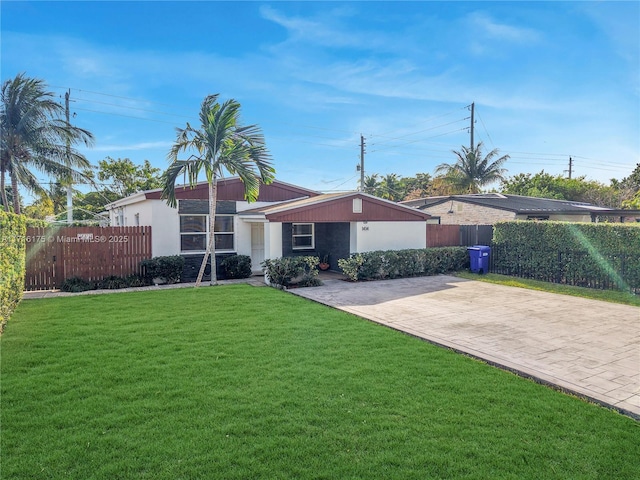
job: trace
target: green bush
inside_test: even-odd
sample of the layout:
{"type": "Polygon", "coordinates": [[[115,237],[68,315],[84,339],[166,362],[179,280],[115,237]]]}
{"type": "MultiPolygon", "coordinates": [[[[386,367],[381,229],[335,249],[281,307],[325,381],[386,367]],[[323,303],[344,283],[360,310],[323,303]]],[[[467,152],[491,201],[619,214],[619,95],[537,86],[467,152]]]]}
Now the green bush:
{"type": "Polygon", "coordinates": [[[511,221],[497,223],[494,227],[493,269],[496,273],[500,273],[551,282],[596,288],[613,288],[640,291],[640,225],[632,224],[588,223],[511,221]]]}
{"type": "Polygon", "coordinates": [[[136,274],[132,274],[124,278],[127,287],[141,287],[149,285],[147,284],[149,283],[145,282],[144,278],[136,274]]]}
{"type": "Polygon", "coordinates": [[[45,220],[32,218],[26,218],[26,224],[27,228],[40,227],[48,227],[50,223],[45,220]]]}
{"type": "Polygon", "coordinates": [[[122,289],[132,287],[140,287],[148,285],[142,277],[134,274],[123,277],[112,275],[104,278],[96,282],[89,281],[77,276],[71,277],[65,280],[61,286],[61,291],[68,292],[80,292],[98,289],[122,289]]]}
{"type": "Polygon", "coordinates": [[[223,270],[225,278],[230,279],[238,279],[247,278],[252,275],[251,258],[246,255],[232,255],[224,258],[221,262],[221,266],[223,270]]]}
{"type": "Polygon", "coordinates": [[[319,258],[314,256],[299,256],[295,257],[284,257],[273,259],[267,259],[261,265],[266,269],[265,273],[270,283],[277,288],[283,289],[295,286],[303,287],[321,285],[321,281],[317,277],[319,272],[318,270],[319,258]]]}
{"type": "Polygon", "coordinates": [[[20,301],[24,289],[25,271],[26,226],[24,217],[10,213],[0,211],[0,332],[1,334],[8,320],[20,301]]]}
{"type": "Polygon", "coordinates": [[[184,265],[184,257],[177,255],[175,256],[163,256],[155,257],[151,259],[143,260],[140,265],[145,281],[151,284],[154,278],[162,278],[168,283],[179,283],[182,276],[184,265]]]}
{"type": "Polygon", "coordinates": [[[96,289],[96,283],[88,281],[77,276],[76,276],[65,279],[60,288],[64,292],[72,292],[76,293],[96,289]]]}
{"type": "Polygon", "coordinates": [[[106,277],[99,281],[96,285],[98,289],[121,289],[129,287],[129,285],[126,278],[113,275],[106,277]]]}
{"type": "Polygon", "coordinates": [[[469,266],[468,254],[465,247],[443,247],[437,248],[377,251],[353,254],[348,259],[338,259],[338,265],[346,276],[353,281],[361,281],[432,275],[451,272],[461,270],[469,266]]]}

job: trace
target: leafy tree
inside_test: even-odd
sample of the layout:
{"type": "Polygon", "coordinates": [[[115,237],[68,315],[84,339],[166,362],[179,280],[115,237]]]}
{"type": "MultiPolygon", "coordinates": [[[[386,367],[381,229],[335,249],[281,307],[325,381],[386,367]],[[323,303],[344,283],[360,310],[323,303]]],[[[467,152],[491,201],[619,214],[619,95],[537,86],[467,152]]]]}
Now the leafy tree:
{"type": "Polygon", "coordinates": [[[426,173],[417,173],[415,177],[406,177],[402,179],[405,193],[403,200],[409,200],[427,197],[431,195],[432,189],[432,182],[433,180],[430,174],[426,173]]]}
{"type": "Polygon", "coordinates": [[[273,181],[275,174],[260,128],[256,125],[242,126],[240,122],[240,105],[236,100],[230,99],[221,104],[218,100],[218,94],[206,96],[201,106],[199,129],[195,129],[188,122],[185,129],[177,128],[177,138],[168,155],[168,159],[172,162],[163,176],[163,197],[169,205],[176,207],[175,182],[183,173],[192,187],[203,172],[208,184],[209,208],[209,240],[195,285],[200,285],[210,253],[212,257],[211,285],[217,284],[215,250],[215,221],[217,194],[216,180],[226,171],[233,175],[238,175],[244,185],[244,195],[246,200],[250,202],[257,200],[260,182],[267,184],[273,181]],[[195,152],[186,160],[178,160],[178,156],[183,152],[195,152]]]}
{"type": "Polygon", "coordinates": [[[483,145],[481,141],[475,148],[462,146],[460,151],[453,151],[457,158],[456,162],[452,164],[443,163],[436,168],[436,174],[444,174],[447,182],[451,184],[456,193],[479,193],[481,187],[490,183],[503,180],[503,176],[506,171],[502,167],[509,157],[509,155],[505,155],[498,158],[494,159],[498,154],[498,149],[491,150],[487,155],[483,157],[482,152],[483,145]]]}
{"type": "Polygon", "coordinates": [[[501,189],[502,193],[509,194],[544,198],[559,199],[565,199],[565,192],[558,186],[558,180],[561,176],[555,177],[543,171],[532,176],[530,173],[521,173],[503,180],[501,189]]]}
{"type": "Polygon", "coordinates": [[[74,197],[74,207],[73,218],[77,220],[96,220],[96,217],[105,210],[105,205],[114,201],[118,200],[121,196],[109,190],[100,190],[96,191],[92,191],[87,193],[77,192],[74,197]]]}
{"type": "Polygon", "coordinates": [[[53,201],[47,195],[43,195],[35,201],[29,205],[25,206],[23,212],[27,217],[36,219],[40,219],[44,220],[51,216],[55,215],[53,201]]]}
{"type": "Polygon", "coordinates": [[[0,137],[1,143],[0,166],[0,193],[4,207],[8,210],[8,200],[5,193],[5,173],[9,176],[14,197],[13,206],[14,212],[19,214],[21,210],[18,192],[19,185],[36,194],[45,193],[31,169],[37,170],[56,178],[77,181],[84,179],[83,175],[78,169],[89,168],[89,163],[86,158],[71,146],[79,142],[89,146],[93,141],[93,136],[89,131],[70,125],[62,117],[65,109],[54,100],[54,94],[46,91],[46,86],[42,80],[29,78],[19,73],[14,79],[5,81],[2,85],[0,119],[0,137]]]}
{"type": "Polygon", "coordinates": [[[137,165],[127,158],[117,160],[107,156],[104,160],[99,161],[97,176],[98,180],[103,182],[106,181],[113,183],[108,189],[104,189],[115,193],[121,197],[125,197],[138,192],[162,187],[161,170],[152,166],[148,160],[145,160],[143,165],[137,165]]]}
{"type": "Polygon", "coordinates": [[[640,209],[640,162],[635,168],[630,175],[619,182],[614,179],[611,180],[612,185],[618,188],[620,192],[621,206],[628,209],[640,209]]]}
{"type": "Polygon", "coordinates": [[[640,210],[640,190],[638,190],[638,191],[633,198],[626,200],[625,199],[622,203],[622,208],[627,209],[629,209],[640,210]]]}
{"type": "Polygon", "coordinates": [[[587,180],[585,176],[569,179],[560,175],[554,176],[543,171],[534,175],[521,173],[503,181],[501,189],[502,193],[527,196],[557,199],[591,203],[599,206],[620,207],[620,190],[614,184],[608,186],[596,181],[587,180]]]}

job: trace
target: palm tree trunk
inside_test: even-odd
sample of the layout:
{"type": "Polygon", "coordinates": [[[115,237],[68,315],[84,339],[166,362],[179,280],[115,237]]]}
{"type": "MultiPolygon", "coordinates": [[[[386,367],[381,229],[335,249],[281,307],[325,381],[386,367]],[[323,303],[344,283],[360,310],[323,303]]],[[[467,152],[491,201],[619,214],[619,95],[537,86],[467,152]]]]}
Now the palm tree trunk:
{"type": "Polygon", "coordinates": [[[202,280],[209,256],[211,254],[211,276],[210,285],[217,285],[215,246],[215,220],[217,196],[217,176],[214,175],[212,182],[209,183],[209,230],[210,234],[208,244],[196,282],[196,287],[200,286],[202,280]]]}
{"type": "Polygon", "coordinates": [[[10,174],[12,190],[13,203],[14,209],[14,213],[19,215],[21,213],[19,197],[18,186],[17,179],[12,170],[10,174]]]}
{"type": "Polygon", "coordinates": [[[5,172],[3,168],[0,172],[0,193],[3,205],[5,211],[8,212],[10,211],[7,197],[5,187],[5,172]]]}

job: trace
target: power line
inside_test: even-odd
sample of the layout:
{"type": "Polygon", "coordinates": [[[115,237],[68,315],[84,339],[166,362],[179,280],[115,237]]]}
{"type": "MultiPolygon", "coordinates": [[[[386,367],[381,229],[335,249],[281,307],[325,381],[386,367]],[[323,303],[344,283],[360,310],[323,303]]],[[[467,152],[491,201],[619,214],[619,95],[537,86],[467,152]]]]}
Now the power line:
{"type": "Polygon", "coordinates": [[[111,112],[107,112],[94,110],[83,108],[74,108],[77,110],[95,113],[110,115],[117,116],[139,120],[149,121],[157,123],[162,123],[171,125],[175,125],[175,122],[172,122],[147,118],[138,117],[111,112]]]}
{"type": "Polygon", "coordinates": [[[398,147],[413,143],[421,142],[427,139],[440,137],[443,136],[448,135],[462,131],[466,131],[469,127],[463,127],[463,128],[447,132],[429,137],[426,137],[426,139],[419,139],[404,143],[399,145],[395,145],[380,149],[372,150],[371,153],[376,152],[387,150],[398,147]]]}
{"type": "MultiPolygon", "coordinates": [[[[446,126],[461,122],[461,121],[465,121],[469,119],[469,117],[465,117],[467,118],[457,120],[447,123],[432,127],[418,131],[406,134],[398,137],[392,138],[385,142],[376,142],[370,145],[383,145],[397,139],[406,138],[406,137],[415,135],[446,126]]],[[[401,144],[397,146],[401,146],[401,144]]],[[[407,142],[410,143],[412,142],[407,142]]]]}
{"type": "Polygon", "coordinates": [[[185,118],[193,118],[193,116],[183,115],[171,113],[152,110],[145,109],[143,108],[124,105],[98,101],[81,98],[76,98],[75,101],[78,102],[84,102],[97,104],[111,106],[133,110],[170,116],[185,118]]]}

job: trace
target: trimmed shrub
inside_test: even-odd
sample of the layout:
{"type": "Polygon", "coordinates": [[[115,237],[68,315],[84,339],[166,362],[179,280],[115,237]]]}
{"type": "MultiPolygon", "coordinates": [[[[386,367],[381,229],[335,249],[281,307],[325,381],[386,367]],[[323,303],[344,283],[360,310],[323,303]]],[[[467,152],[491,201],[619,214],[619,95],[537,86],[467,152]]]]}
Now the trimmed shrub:
{"type": "Polygon", "coordinates": [[[493,272],[552,282],[596,288],[615,288],[625,290],[640,291],[640,224],[589,223],[512,221],[497,223],[494,227],[493,272]]]}
{"type": "Polygon", "coordinates": [[[96,289],[96,283],[88,281],[77,276],[76,276],[65,279],[61,286],[61,291],[66,292],[72,292],[76,293],[96,289]]]}
{"type": "Polygon", "coordinates": [[[251,258],[246,255],[232,255],[224,258],[221,262],[221,266],[223,270],[225,278],[230,279],[238,279],[247,278],[252,275],[251,258]]]}
{"type": "Polygon", "coordinates": [[[153,278],[162,278],[168,283],[179,283],[181,279],[184,267],[184,257],[177,255],[173,256],[161,256],[150,259],[144,260],[140,262],[140,266],[143,273],[143,277],[149,284],[153,283],[153,278]]]}
{"type": "Polygon", "coordinates": [[[132,287],[140,287],[148,285],[143,278],[136,274],[133,274],[123,277],[112,275],[104,278],[96,282],[89,281],[77,276],[71,277],[65,280],[61,286],[61,291],[68,292],[80,292],[98,289],[122,289],[132,287]]]}
{"type": "Polygon", "coordinates": [[[302,287],[322,285],[321,281],[317,277],[319,272],[318,270],[319,258],[314,256],[299,256],[295,257],[284,257],[266,260],[261,264],[266,270],[265,272],[271,285],[280,289],[289,288],[295,286],[302,287]]]}
{"type": "Polygon", "coordinates": [[[441,248],[416,249],[377,251],[353,254],[348,259],[338,259],[338,265],[346,276],[352,281],[361,281],[432,275],[452,272],[468,268],[469,264],[468,254],[465,247],[443,247],[441,248]]]}
{"type": "Polygon", "coordinates": [[[25,273],[26,225],[24,217],[10,213],[0,211],[0,332],[1,334],[8,320],[22,298],[22,294],[24,289],[25,273]]]}

